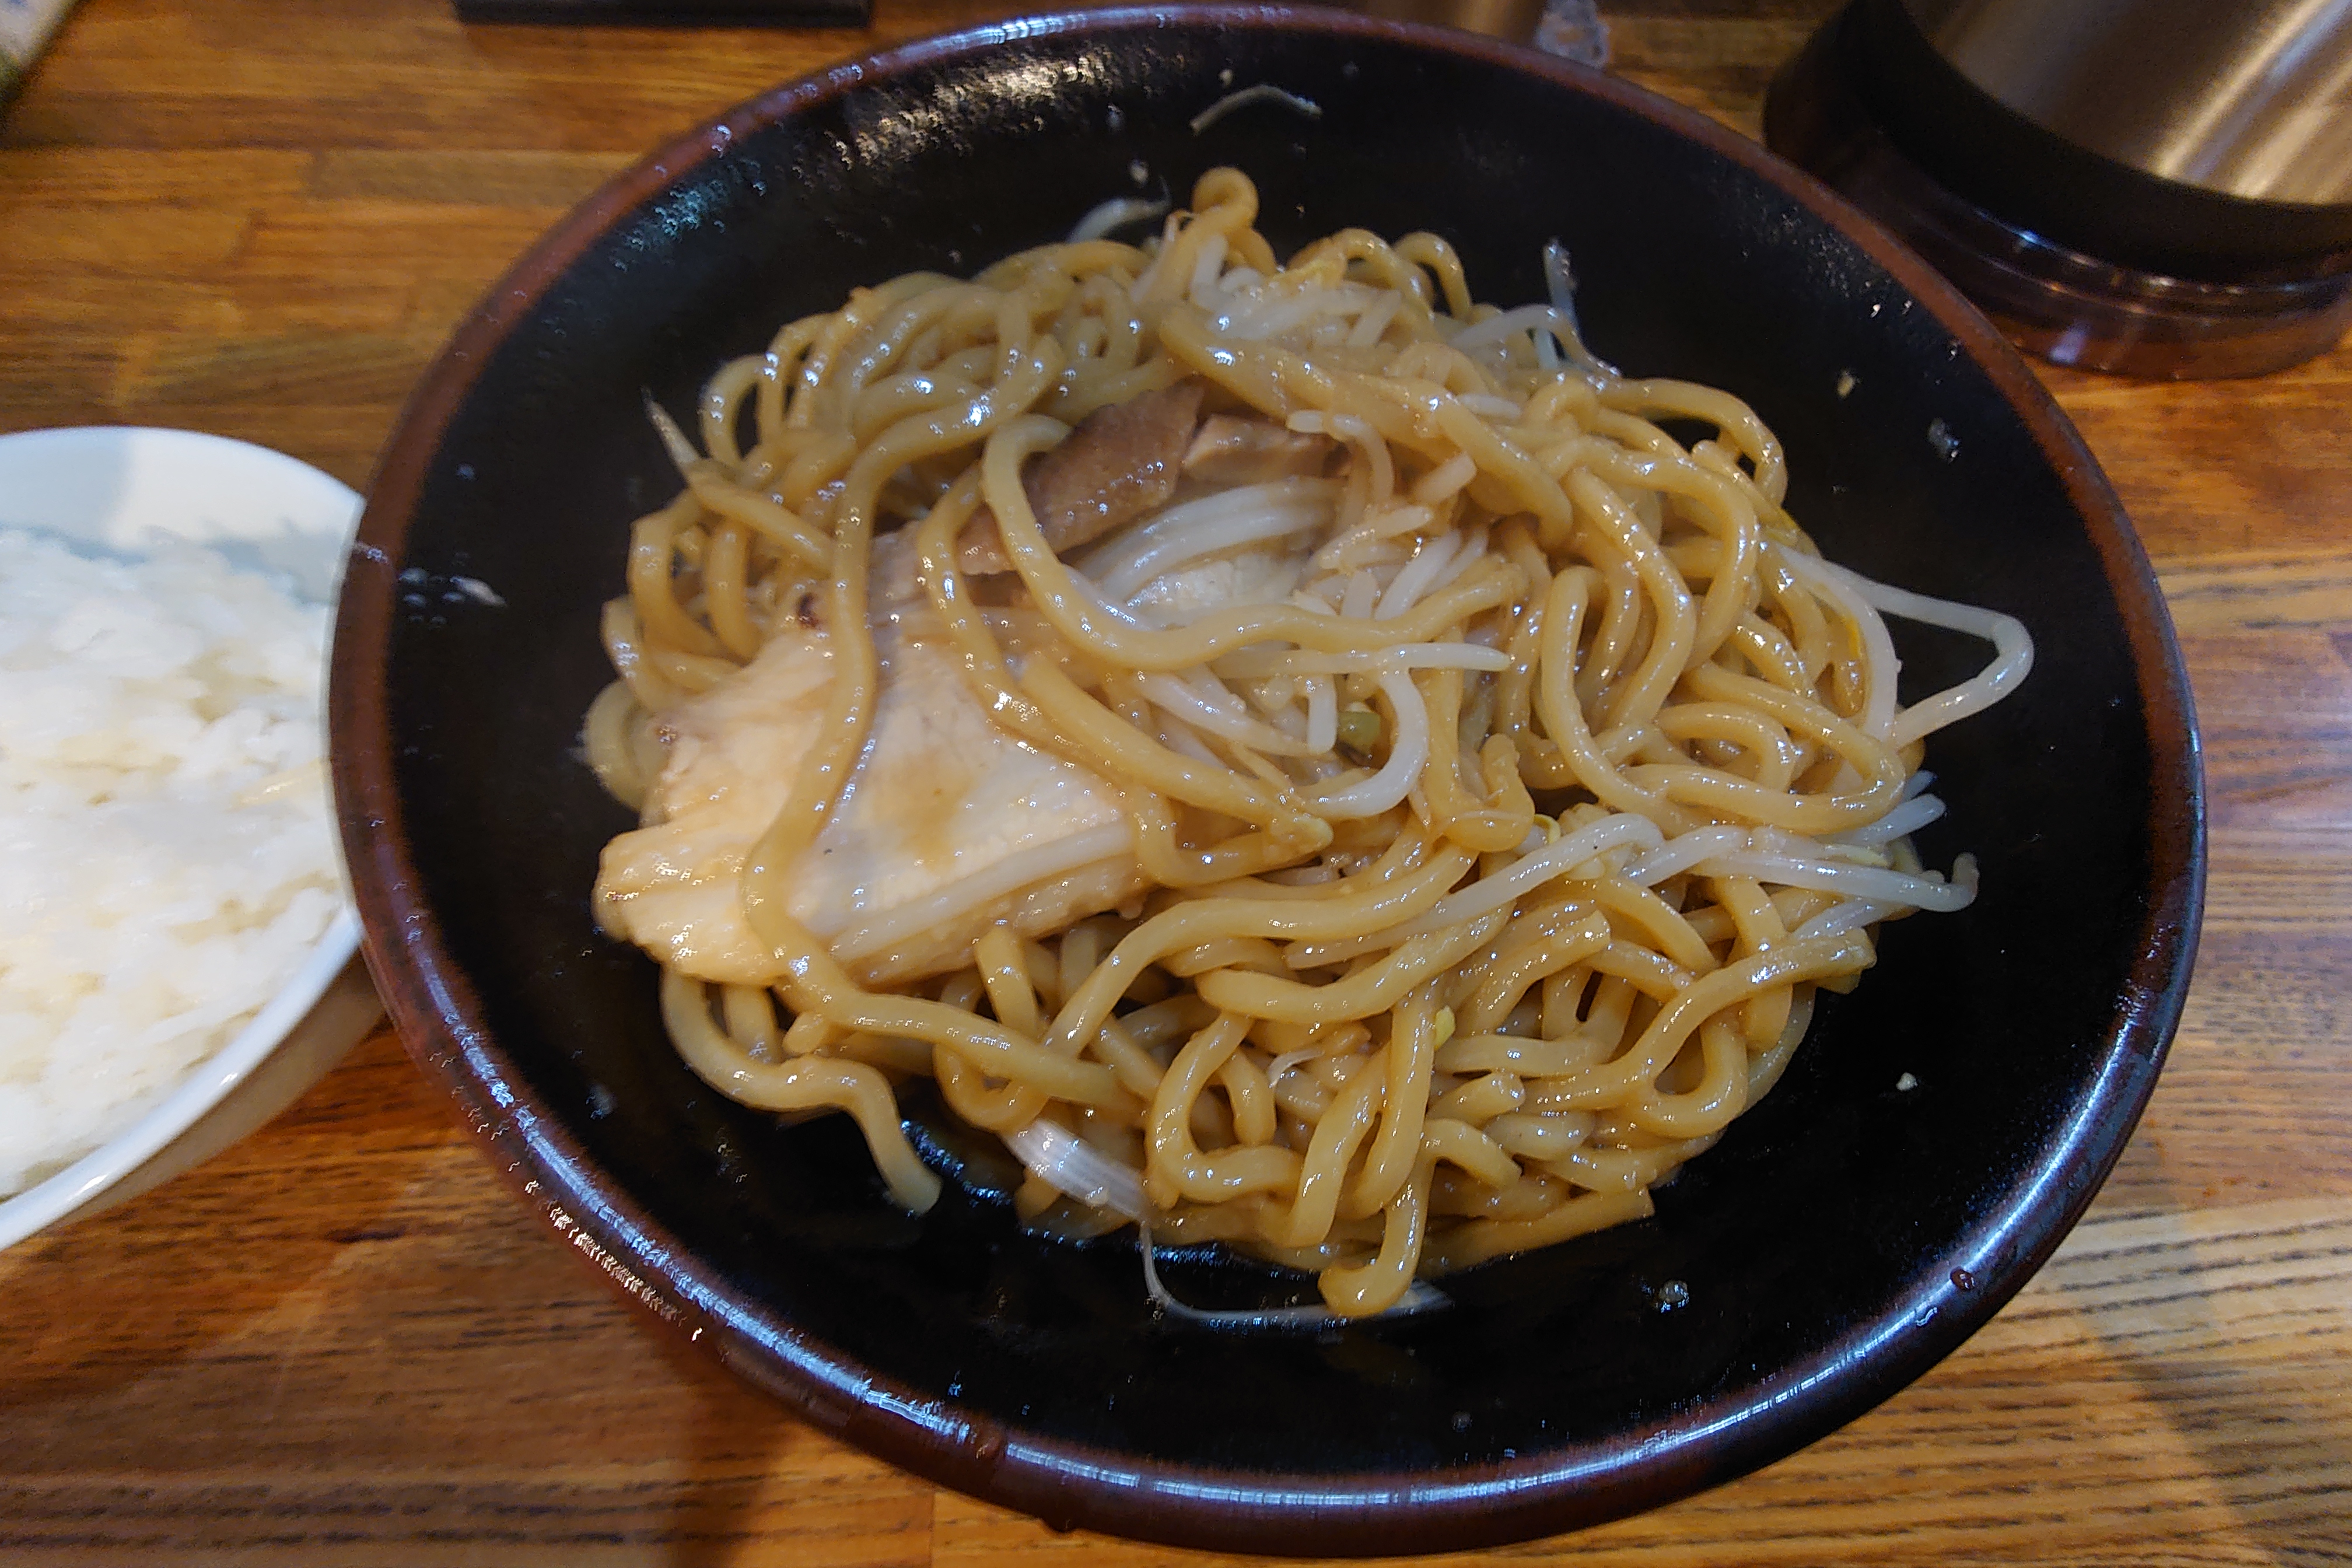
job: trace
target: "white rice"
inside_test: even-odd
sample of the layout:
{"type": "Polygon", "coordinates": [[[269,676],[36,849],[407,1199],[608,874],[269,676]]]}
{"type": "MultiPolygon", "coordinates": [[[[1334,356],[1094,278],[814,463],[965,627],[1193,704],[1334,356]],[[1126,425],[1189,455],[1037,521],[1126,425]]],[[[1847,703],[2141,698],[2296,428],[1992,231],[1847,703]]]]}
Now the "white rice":
{"type": "Polygon", "coordinates": [[[0,1195],[38,1181],[118,1133],[221,1046],[289,981],[335,915],[342,899],[321,750],[320,696],[329,609],[299,601],[280,580],[241,571],[197,546],[170,545],[140,563],[87,559],[41,535],[0,529],[0,1195]]]}

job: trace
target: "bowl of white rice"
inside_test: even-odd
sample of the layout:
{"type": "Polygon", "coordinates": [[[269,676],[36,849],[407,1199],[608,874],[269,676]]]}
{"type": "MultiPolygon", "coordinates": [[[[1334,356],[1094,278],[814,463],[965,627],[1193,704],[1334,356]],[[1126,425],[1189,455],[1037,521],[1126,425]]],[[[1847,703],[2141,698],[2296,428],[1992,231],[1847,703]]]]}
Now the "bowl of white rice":
{"type": "Polygon", "coordinates": [[[334,591],[361,501],[342,484],[278,452],[192,432],[104,426],[0,436],[0,1247],[142,1192],[217,1152],[274,1116],[333,1065],[380,1016],[358,950],[322,753],[321,689],[334,591]]]}

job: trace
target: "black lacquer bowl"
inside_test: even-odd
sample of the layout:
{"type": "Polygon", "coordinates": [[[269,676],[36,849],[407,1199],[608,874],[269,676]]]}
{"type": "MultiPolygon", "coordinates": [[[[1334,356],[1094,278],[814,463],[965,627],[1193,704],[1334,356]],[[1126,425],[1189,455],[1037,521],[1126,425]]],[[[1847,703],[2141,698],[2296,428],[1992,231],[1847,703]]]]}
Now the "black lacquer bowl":
{"type": "MultiPolygon", "coordinates": [[[[1663,1503],[1776,1458],[1884,1400],[1949,1352],[2023,1283],[2091,1199],[2148,1096],[2187,985],[2202,885],[2201,779],[2189,698],[2164,607],[2126,520],[2077,437],[2011,348],[1927,268],[1809,180],[1717,127],[1614,80],[1478,39],[1318,10],[1094,12],[927,42],[775,91],[674,146],[584,204],[505,279],[425,378],[380,467],[342,603],[332,693],[336,784],[373,964],[404,1037],[540,1214],[635,1300],[822,1426],[938,1481],[1061,1522],[1192,1545],[1303,1553],[1419,1552],[1528,1538],[1663,1503]],[[1784,1083],[1660,1196],[1655,1219],[1451,1279],[1448,1311],[1316,1337],[1218,1337],[1154,1318],[1129,1246],[1071,1248],[1024,1237],[1003,1207],[953,1194],[919,1221],[888,1207],[852,1130],[835,1121],[784,1130],[700,1087],[664,1042],[650,964],[597,934],[587,900],[600,846],[630,822],[577,761],[580,714],[606,678],[596,614],[621,582],[627,522],[676,489],[642,395],[684,410],[715,365],[856,286],[916,268],[961,272],[1066,230],[1140,163],[1179,193],[1218,163],[1255,176],[1277,247],[1349,226],[1450,237],[1483,300],[1540,299],[1542,242],[1568,241],[1591,344],[1628,370],[1700,379],[1747,397],[1787,441],[1796,512],[1832,555],[1880,578],[2012,612],[2038,638],[2041,663],[2021,695],[1932,742],[1950,816],[1923,836],[1930,862],[1977,853],[1984,893],[1967,913],[1900,922],[1856,994],[1830,999],[1784,1083]],[[1188,121],[1231,88],[1266,82],[1313,101],[1319,116],[1258,100],[1195,134],[1188,121]]],[[[1906,683],[1942,685],[1983,657],[1962,638],[1906,636],[1906,683]]],[[[1183,1289],[1226,1300],[1264,1283],[1237,1267],[1192,1266],[1183,1289]]]]}

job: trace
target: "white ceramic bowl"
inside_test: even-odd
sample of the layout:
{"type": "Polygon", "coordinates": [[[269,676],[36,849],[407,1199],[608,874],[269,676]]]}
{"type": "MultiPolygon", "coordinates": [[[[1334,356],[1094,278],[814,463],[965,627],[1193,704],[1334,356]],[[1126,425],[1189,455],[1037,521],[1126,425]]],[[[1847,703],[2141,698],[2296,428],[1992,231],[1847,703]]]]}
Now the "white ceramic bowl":
{"type": "MultiPolygon", "coordinates": [[[[0,527],[33,529],[112,552],[133,552],[168,538],[215,545],[240,563],[266,564],[289,574],[304,598],[332,605],[361,499],[339,481],[287,456],[246,443],[182,430],[94,426],[0,436],[0,527]]],[[[373,1026],[382,1011],[357,952],[358,921],[347,903],[291,979],[234,1038],[136,1121],[84,1158],[0,1204],[0,1248],[65,1220],[89,1215],[161,1184],[218,1152],[270,1120],[326,1072],[373,1026]]]]}

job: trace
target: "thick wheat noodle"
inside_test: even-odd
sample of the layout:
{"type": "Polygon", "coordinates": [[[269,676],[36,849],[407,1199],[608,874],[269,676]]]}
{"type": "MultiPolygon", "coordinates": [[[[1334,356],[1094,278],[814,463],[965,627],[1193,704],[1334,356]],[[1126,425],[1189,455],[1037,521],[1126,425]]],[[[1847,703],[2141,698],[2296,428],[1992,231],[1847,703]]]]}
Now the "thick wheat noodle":
{"type": "Polygon", "coordinates": [[[1773,1086],[1810,1026],[1817,985],[1845,986],[1874,960],[1874,920],[1973,898],[1974,863],[1927,873],[1906,835],[1943,815],[1916,773],[1919,735],[1997,700],[2031,665],[2031,640],[2007,617],[1883,587],[1819,561],[1785,510],[1789,466],[1773,433],[1735,395],[1682,381],[1624,379],[1583,351],[1564,308],[1477,305],[1461,259],[1441,237],[1341,231],[1278,263],[1244,175],[1213,170],[1144,247],[1095,237],[1015,254],[967,280],[909,273],[782,327],[765,351],[721,365],[695,408],[698,447],[660,415],[682,489],[633,527],[623,588],[601,624],[617,677],[584,720],[588,761],[650,830],[700,806],[669,741],[782,638],[824,660],[782,805],[740,855],[688,877],[737,876],[735,906],[765,978],[664,970],[661,1011],[680,1058],[710,1086],[761,1110],[851,1115],[895,1199],[920,1211],[940,1191],[900,1122],[899,1092],[928,1076],[946,1112],[1002,1137],[1030,1169],[1014,1202],[1025,1221],[1075,1239],[1141,1219],[1167,1241],[1218,1240],[1317,1273],[1325,1303],[1342,1317],[1386,1310],[1415,1279],[1649,1215],[1652,1190],[1773,1086]],[[992,865],[811,930],[793,897],[873,742],[885,684],[908,665],[876,640],[886,620],[898,647],[933,641],[997,731],[1097,782],[1124,819],[1031,827],[992,865]],[[1254,419],[1323,464],[1222,489],[1184,475],[1173,500],[1214,534],[1148,510],[1064,555],[1033,500],[1034,463],[1102,407],[1194,377],[1216,417],[1254,419]],[[1904,710],[1884,613],[1930,620],[1996,644],[1982,676],[1904,710]],[[980,919],[1132,855],[1132,875],[1055,929],[980,919]],[[959,943],[927,977],[869,984],[848,966],[949,931],[959,943]],[[962,552],[982,528],[1013,573],[976,576],[962,552]],[[1664,426],[1696,421],[1715,433],[1685,448],[1664,426]]]}
{"type": "Polygon", "coordinates": [[[1390,1205],[1405,1188],[1419,1157],[1428,1106],[1428,1085],[1441,1026],[1434,984],[1422,986],[1396,1008],[1392,1034],[1386,1054],[1386,1070],[1380,1126],[1365,1151],[1362,1167],[1342,1195],[1339,1215],[1343,1218],[1365,1218],[1390,1205]]]}

